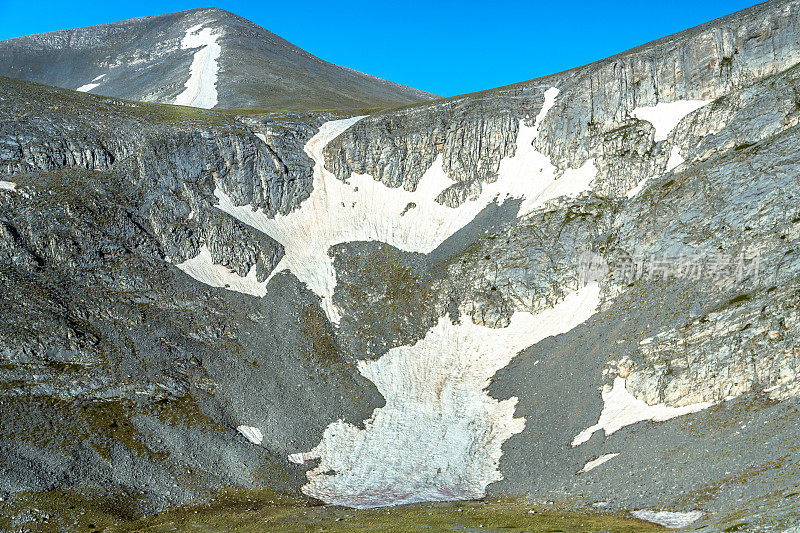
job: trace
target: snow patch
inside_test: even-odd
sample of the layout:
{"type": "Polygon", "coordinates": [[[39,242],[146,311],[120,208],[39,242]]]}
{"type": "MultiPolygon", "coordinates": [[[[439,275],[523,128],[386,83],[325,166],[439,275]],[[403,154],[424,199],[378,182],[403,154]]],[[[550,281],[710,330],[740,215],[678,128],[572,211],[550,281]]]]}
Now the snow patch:
{"type": "Polygon", "coordinates": [[[643,106],[637,107],[632,111],[632,115],[638,119],[649,122],[655,127],[655,136],[654,140],[657,142],[665,140],[682,119],[691,113],[714,100],[682,100],[673,102],[661,102],[654,106],[643,106]]]}
{"type": "Polygon", "coordinates": [[[17,185],[15,182],[5,181],[0,180],[0,190],[7,190],[12,191],[16,190],[17,185]]]}
{"type": "Polygon", "coordinates": [[[695,522],[703,516],[702,511],[678,512],[643,510],[635,510],[630,512],[636,518],[658,524],[671,529],[678,529],[686,527],[695,522]]]}
{"type": "Polygon", "coordinates": [[[441,192],[455,183],[444,173],[441,154],[422,177],[414,191],[388,187],[367,174],[354,174],[346,181],[339,180],[324,167],[323,150],[327,144],[363,117],[357,117],[325,123],[303,148],[315,163],[313,189],[309,198],[291,213],[270,218],[249,206],[237,206],[219,187],[215,191],[221,210],[268,235],[283,245],[285,254],[273,273],[289,270],[322,299],[322,305],[332,322],[339,323],[339,312],[331,302],[336,284],[335,272],[328,251],[331,246],[352,241],[380,241],[409,252],[430,253],[450,236],[473,220],[483,209],[494,201],[502,202],[513,197],[525,198],[517,215],[522,216],[556,197],[575,195],[587,189],[597,171],[593,160],[588,160],[579,169],[569,169],[558,179],[556,170],[547,157],[533,148],[532,143],[538,136],[541,122],[555,103],[558,89],[550,88],[545,93],[545,101],[532,127],[520,122],[515,155],[501,161],[497,181],[483,184],[479,197],[463,202],[458,208],[451,208],[434,201],[441,192]],[[412,202],[417,207],[406,209],[412,202]]]}
{"type": "Polygon", "coordinates": [[[577,473],[584,473],[589,471],[601,465],[619,455],[619,453],[610,453],[599,456],[595,459],[588,461],[582,469],[577,473]]]}
{"type": "Polygon", "coordinates": [[[627,192],[626,195],[628,199],[635,197],[642,189],[643,191],[644,185],[652,178],[646,177],[640,180],[638,184],[627,192]]]}
{"type": "Polygon", "coordinates": [[[252,443],[256,445],[260,445],[263,440],[263,435],[259,428],[244,425],[240,425],[235,429],[243,436],[252,443]]]}
{"type": "Polygon", "coordinates": [[[669,172],[685,162],[684,158],[680,155],[680,147],[676,146],[673,146],[670,155],[665,172],[669,172]]]}
{"type": "Polygon", "coordinates": [[[308,452],[289,455],[289,460],[298,464],[319,459],[319,465],[307,472],[308,483],[301,489],[306,494],[332,504],[363,508],[427,501],[443,501],[483,498],[487,484],[503,479],[498,467],[504,440],[524,430],[525,418],[514,418],[515,397],[499,401],[485,393],[492,376],[511,361],[519,351],[547,337],[567,332],[592,316],[599,305],[600,289],[597,284],[590,284],[568,296],[554,307],[537,313],[515,312],[508,327],[496,329],[477,325],[468,320],[455,325],[445,316],[415,345],[395,347],[377,361],[359,361],[359,372],[375,384],[385,400],[385,406],[374,410],[363,430],[341,420],[328,426],[319,444],[308,452]]]}
{"type": "Polygon", "coordinates": [[[240,276],[227,267],[214,263],[210,251],[207,246],[203,244],[198,255],[175,266],[196,280],[213,287],[218,287],[259,297],[263,297],[266,293],[266,281],[260,283],[256,278],[256,269],[254,265],[245,277],[240,276]]]}
{"type": "Polygon", "coordinates": [[[645,402],[634,397],[626,388],[626,379],[618,376],[614,380],[613,387],[604,386],[602,393],[604,406],[597,423],[578,434],[571,443],[573,447],[577,446],[589,440],[595,432],[602,429],[607,436],[612,434],[623,427],[647,420],[658,422],[665,421],[680,416],[701,411],[713,405],[709,402],[702,402],[680,407],[673,407],[662,404],[650,405],[645,402]]]}
{"type": "Polygon", "coordinates": [[[88,92],[100,85],[102,82],[98,81],[107,75],[105,74],[101,74],[92,80],[92,82],[81,86],[75,90],[83,92],[88,92]]]}
{"type": "MultiPolygon", "coordinates": [[[[680,155],[680,148],[677,146],[673,146],[670,155],[665,172],[669,172],[685,162],[684,158],[680,155]]],[[[627,198],[632,198],[638,194],[643,189],[646,182],[650,180],[650,177],[645,177],[633,188],[627,192],[627,198]]]]}
{"type": "Polygon", "coordinates": [[[221,46],[216,42],[220,35],[209,28],[204,28],[200,24],[187,29],[181,44],[182,49],[189,49],[200,48],[194,54],[193,61],[190,67],[190,76],[186,82],[184,91],[178,95],[173,103],[177,105],[183,105],[210,109],[217,105],[218,101],[217,87],[218,61],[221,51],[221,46]]]}

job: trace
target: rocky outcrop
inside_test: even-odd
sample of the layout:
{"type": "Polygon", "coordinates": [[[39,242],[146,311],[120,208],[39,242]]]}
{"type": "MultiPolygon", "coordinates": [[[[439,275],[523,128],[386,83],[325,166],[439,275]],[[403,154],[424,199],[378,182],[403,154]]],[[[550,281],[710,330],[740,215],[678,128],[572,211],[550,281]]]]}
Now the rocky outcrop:
{"type": "MultiPolygon", "coordinates": [[[[456,184],[439,200],[451,206],[477,194],[482,183],[494,181],[501,159],[514,154],[520,119],[529,124],[541,109],[544,91],[553,86],[560,90],[554,106],[544,119],[535,147],[548,156],[559,171],[578,167],[591,158],[599,169],[594,188],[603,194],[620,196],[644,178],[664,172],[675,138],[657,144],[651,125],[632,116],[637,107],[677,101],[716,99],[794,66],[800,59],[800,2],[767,2],[736,14],[592,64],[543,78],[506,87],[417,106],[397,112],[378,113],[361,121],[326,148],[327,166],[341,179],[347,179],[352,172],[368,173],[389,186],[412,190],[424,172],[440,153],[444,170],[456,184]]],[[[702,121],[706,128],[720,128],[722,123],[702,121]]]]}
{"type": "Polygon", "coordinates": [[[270,214],[287,213],[309,195],[311,184],[311,162],[301,148],[313,131],[314,117],[282,117],[271,124],[252,121],[250,126],[222,115],[196,116],[196,111],[165,107],[146,107],[42,88],[35,90],[43,112],[34,116],[25,110],[31,102],[26,94],[33,87],[11,80],[5,80],[0,166],[6,174],[27,175],[71,169],[114,173],[131,202],[139,223],[145,224],[160,241],[160,256],[177,263],[195,256],[202,242],[208,243],[215,261],[244,275],[258,263],[262,282],[281,257],[280,245],[265,235],[258,233],[215,209],[214,187],[219,186],[239,203],[250,204],[270,214]]]}

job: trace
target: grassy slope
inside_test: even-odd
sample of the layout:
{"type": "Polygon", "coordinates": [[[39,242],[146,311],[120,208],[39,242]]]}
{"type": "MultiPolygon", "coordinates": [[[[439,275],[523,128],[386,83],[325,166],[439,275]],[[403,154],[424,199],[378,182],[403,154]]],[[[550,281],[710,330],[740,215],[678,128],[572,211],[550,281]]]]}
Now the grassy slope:
{"type": "Polygon", "coordinates": [[[553,508],[537,509],[520,500],[494,500],[413,505],[366,510],[356,510],[338,507],[316,505],[309,500],[265,490],[221,494],[206,506],[184,508],[138,519],[132,511],[134,499],[124,495],[91,495],[59,491],[17,496],[12,502],[0,503],[0,528],[11,527],[10,516],[30,517],[28,521],[14,524],[45,532],[63,529],[78,531],[139,532],[193,531],[212,532],[314,531],[341,532],[365,530],[399,532],[427,530],[438,531],[475,529],[484,531],[531,532],[582,532],[586,531],[633,532],[664,531],[661,527],[621,515],[595,512],[580,513],[553,508]]]}

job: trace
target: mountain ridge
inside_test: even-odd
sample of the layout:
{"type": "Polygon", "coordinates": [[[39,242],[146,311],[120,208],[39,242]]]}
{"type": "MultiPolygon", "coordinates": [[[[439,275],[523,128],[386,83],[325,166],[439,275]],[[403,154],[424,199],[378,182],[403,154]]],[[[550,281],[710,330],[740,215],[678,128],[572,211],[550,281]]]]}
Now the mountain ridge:
{"type": "Polygon", "coordinates": [[[436,97],[428,93],[330,63],[298,47],[269,31],[235,14],[216,8],[199,8],[169,14],[143,17],[88,27],[60,30],[0,41],[0,74],[71,89],[86,87],[94,93],[136,100],[174,103],[189,67],[186,63],[188,57],[181,44],[186,29],[199,23],[217,37],[220,46],[217,89],[219,93],[219,107],[236,108],[252,107],[294,109],[357,108],[392,107],[436,97]]]}

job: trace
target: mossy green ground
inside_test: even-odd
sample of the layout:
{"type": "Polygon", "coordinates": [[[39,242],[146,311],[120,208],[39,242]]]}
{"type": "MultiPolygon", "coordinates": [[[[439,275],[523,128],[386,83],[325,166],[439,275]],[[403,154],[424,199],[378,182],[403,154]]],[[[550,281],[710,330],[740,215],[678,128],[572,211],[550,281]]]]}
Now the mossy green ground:
{"type": "Polygon", "coordinates": [[[124,496],[106,495],[102,498],[57,491],[48,493],[18,495],[11,501],[0,504],[0,529],[27,529],[32,531],[135,532],[162,532],[173,531],[206,532],[322,531],[327,532],[372,531],[401,532],[430,531],[576,532],[604,531],[611,532],[637,532],[664,531],[660,527],[619,514],[570,512],[532,507],[523,501],[511,499],[410,505],[367,510],[318,505],[305,499],[269,491],[227,492],[215,498],[207,505],[183,508],[143,518],[135,518],[133,510],[136,501],[124,496]],[[16,516],[29,520],[22,522],[16,516]]]}

